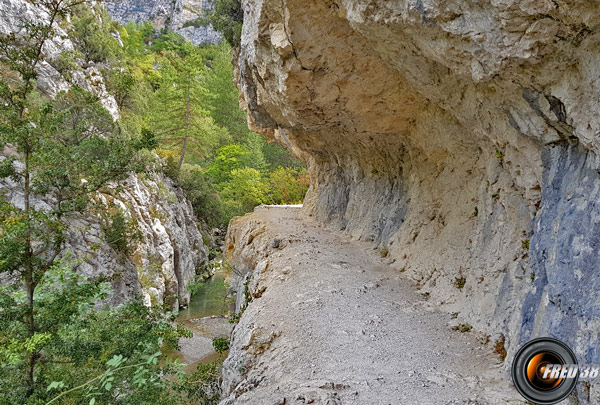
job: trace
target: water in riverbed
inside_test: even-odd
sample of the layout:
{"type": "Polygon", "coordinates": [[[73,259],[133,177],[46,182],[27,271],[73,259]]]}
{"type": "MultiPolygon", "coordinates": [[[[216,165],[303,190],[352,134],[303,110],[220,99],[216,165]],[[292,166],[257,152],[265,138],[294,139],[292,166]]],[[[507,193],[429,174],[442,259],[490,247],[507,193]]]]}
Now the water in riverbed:
{"type": "Polygon", "coordinates": [[[222,266],[217,266],[214,275],[200,286],[197,292],[191,297],[189,307],[180,311],[177,317],[177,322],[183,322],[186,328],[193,332],[194,336],[189,338],[180,339],[180,351],[167,353],[170,357],[188,365],[183,369],[187,372],[194,372],[198,364],[207,364],[224,358],[226,354],[219,354],[214,351],[211,340],[216,337],[229,337],[232,327],[228,320],[229,302],[227,298],[227,275],[222,266]]]}

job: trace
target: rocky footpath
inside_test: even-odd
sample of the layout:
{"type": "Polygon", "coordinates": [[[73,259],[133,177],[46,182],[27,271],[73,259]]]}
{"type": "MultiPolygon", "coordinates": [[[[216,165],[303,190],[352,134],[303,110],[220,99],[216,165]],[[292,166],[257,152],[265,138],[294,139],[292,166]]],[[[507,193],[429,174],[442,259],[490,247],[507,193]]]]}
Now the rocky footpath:
{"type": "Polygon", "coordinates": [[[492,354],[489,344],[476,338],[472,332],[453,330],[447,326],[456,321],[449,315],[427,311],[428,299],[416,293],[412,287],[369,243],[358,242],[318,225],[302,214],[300,208],[263,208],[231,222],[225,253],[239,275],[238,307],[246,307],[233,333],[231,349],[223,369],[223,404],[467,404],[511,404],[523,403],[504,375],[501,361],[492,354]]]}
{"type": "MultiPolygon", "coordinates": [[[[598,206],[600,185],[600,118],[596,113],[600,106],[600,5],[597,1],[551,0],[432,1],[426,0],[354,0],[308,1],[243,0],[244,24],[236,71],[243,106],[247,109],[251,127],[287,147],[308,164],[312,184],[303,209],[308,215],[353,238],[373,243],[402,277],[429,296],[430,307],[457,314],[459,320],[491,336],[491,341],[505,342],[509,360],[521,344],[536,336],[554,336],[573,346],[581,362],[600,363],[599,248],[600,242],[598,206]]],[[[600,401],[598,386],[594,384],[578,389],[579,403],[600,401]]]]}
{"type": "Polygon", "coordinates": [[[196,19],[201,16],[206,12],[212,10],[214,6],[212,1],[208,0],[153,0],[149,1],[145,0],[110,0],[105,3],[107,8],[113,19],[125,24],[130,21],[141,22],[152,21],[156,29],[169,28],[180,34],[189,41],[196,45],[205,44],[217,44],[221,39],[221,35],[209,25],[205,27],[184,27],[185,23],[196,19]]]}

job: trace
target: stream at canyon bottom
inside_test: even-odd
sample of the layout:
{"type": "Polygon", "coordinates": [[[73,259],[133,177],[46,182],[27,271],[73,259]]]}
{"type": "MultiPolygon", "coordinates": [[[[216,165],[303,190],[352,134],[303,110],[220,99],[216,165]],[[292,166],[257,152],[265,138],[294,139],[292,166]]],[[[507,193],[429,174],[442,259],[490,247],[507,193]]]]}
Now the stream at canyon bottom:
{"type": "Polygon", "coordinates": [[[207,364],[226,357],[226,353],[220,354],[216,353],[212,345],[212,338],[223,337],[229,338],[232,326],[228,320],[229,302],[227,298],[228,292],[228,280],[229,276],[222,265],[217,265],[214,275],[203,283],[196,293],[192,295],[188,308],[181,310],[177,316],[177,322],[183,322],[186,328],[194,333],[193,338],[185,338],[180,340],[180,350],[166,353],[172,358],[186,364],[184,371],[189,372],[194,372],[198,364],[207,364]]]}

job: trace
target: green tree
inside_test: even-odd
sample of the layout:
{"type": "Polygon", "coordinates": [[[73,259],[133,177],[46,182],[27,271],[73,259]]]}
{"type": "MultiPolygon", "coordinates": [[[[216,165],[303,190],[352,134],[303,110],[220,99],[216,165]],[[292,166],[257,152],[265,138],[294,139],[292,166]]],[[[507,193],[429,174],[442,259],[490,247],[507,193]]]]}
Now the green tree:
{"type": "Polygon", "coordinates": [[[308,177],[305,170],[300,171],[290,168],[279,167],[278,169],[270,173],[269,178],[269,186],[271,196],[275,203],[280,204],[298,204],[302,202],[308,189],[308,177]]]}
{"type": "Polygon", "coordinates": [[[213,12],[194,21],[185,24],[184,26],[201,26],[212,25],[215,30],[220,32],[228,43],[233,47],[240,46],[243,21],[244,15],[240,0],[215,0],[215,7],[213,12]]]}
{"type": "Polygon", "coordinates": [[[225,185],[221,193],[221,197],[224,201],[227,212],[229,216],[242,215],[253,210],[257,206],[264,203],[273,203],[268,194],[268,185],[263,181],[261,173],[255,169],[246,167],[246,168],[231,170],[231,178],[225,185]]]}
{"type": "Polygon", "coordinates": [[[123,135],[108,113],[93,95],[76,87],[52,100],[42,97],[36,90],[37,69],[44,59],[44,45],[56,35],[55,26],[66,19],[68,13],[84,2],[76,0],[60,1],[36,1],[35,5],[44,8],[49,17],[41,22],[23,21],[24,31],[0,36],[0,63],[6,73],[0,83],[0,145],[14,152],[1,162],[0,172],[4,178],[10,177],[15,191],[20,196],[18,201],[0,201],[0,273],[19,287],[12,290],[13,301],[21,317],[0,335],[11,338],[2,344],[18,348],[12,352],[11,359],[17,365],[12,381],[20,399],[17,403],[26,403],[40,392],[45,361],[49,361],[46,346],[53,338],[44,325],[46,321],[43,307],[35,304],[40,292],[48,281],[47,273],[58,265],[65,236],[64,220],[85,208],[89,196],[109,181],[123,177],[133,156],[132,141],[123,135]]]}
{"type": "Polygon", "coordinates": [[[194,152],[202,157],[208,154],[228,134],[217,126],[209,115],[206,105],[208,93],[203,83],[203,77],[205,72],[200,55],[191,44],[186,44],[186,57],[180,57],[171,51],[166,53],[159,68],[163,78],[161,85],[156,94],[156,107],[151,116],[151,125],[154,132],[170,147],[180,146],[180,155],[178,163],[178,169],[182,166],[188,150],[188,144],[192,143],[194,152]]]}
{"type": "Polygon", "coordinates": [[[191,203],[197,216],[203,219],[212,227],[225,225],[226,218],[219,195],[218,187],[213,183],[213,179],[201,167],[194,165],[184,165],[179,177],[179,181],[185,193],[187,198],[191,203]]]}
{"type": "Polygon", "coordinates": [[[75,47],[84,57],[87,62],[100,62],[113,61],[121,56],[122,50],[116,39],[111,35],[111,31],[115,31],[115,26],[111,23],[111,19],[106,10],[103,6],[99,5],[93,7],[85,3],[79,5],[70,12],[71,20],[69,26],[69,36],[75,47]]]}
{"type": "Polygon", "coordinates": [[[217,149],[214,161],[208,168],[207,173],[214,179],[217,184],[223,184],[231,179],[232,171],[246,167],[251,166],[252,156],[249,150],[240,144],[229,144],[217,149]]]}

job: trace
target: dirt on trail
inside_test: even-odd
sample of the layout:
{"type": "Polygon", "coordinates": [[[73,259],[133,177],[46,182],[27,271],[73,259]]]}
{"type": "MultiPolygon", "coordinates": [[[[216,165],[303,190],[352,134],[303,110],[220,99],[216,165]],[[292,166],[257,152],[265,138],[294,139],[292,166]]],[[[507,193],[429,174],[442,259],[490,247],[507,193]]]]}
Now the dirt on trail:
{"type": "Polygon", "coordinates": [[[230,355],[224,365],[224,404],[508,404],[524,403],[511,385],[509,374],[493,350],[493,343],[482,343],[482,338],[473,331],[465,332],[451,330],[451,315],[427,309],[427,299],[416,292],[414,285],[388,264],[370,244],[351,240],[315,223],[296,207],[272,207],[260,209],[232,222],[228,238],[227,253],[235,267],[255,267],[247,289],[253,297],[234,331],[230,355]]]}

